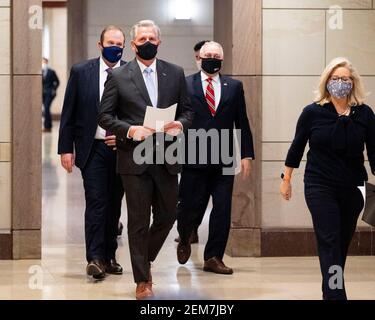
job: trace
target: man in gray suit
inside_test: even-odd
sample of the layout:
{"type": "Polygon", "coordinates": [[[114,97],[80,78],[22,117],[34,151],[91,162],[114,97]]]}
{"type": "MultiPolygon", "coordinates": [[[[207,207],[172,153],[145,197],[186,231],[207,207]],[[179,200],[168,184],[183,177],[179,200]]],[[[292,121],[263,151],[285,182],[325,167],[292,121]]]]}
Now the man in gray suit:
{"type": "MultiPolygon", "coordinates": [[[[128,214],[128,233],[131,258],[134,279],[137,285],[136,292],[136,299],[143,299],[153,297],[151,271],[151,264],[156,258],[176,219],[176,210],[178,195],[178,174],[181,168],[181,164],[157,164],[137,163],[134,158],[135,148],[146,139],[151,139],[151,145],[156,146],[156,136],[155,131],[143,126],[146,106],[152,106],[156,108],[165,108],[177,103],[176,120],[165,125],[163,130],[166,135],[176,136],[191,125],[193,114],[186,92],[186,84],[183,69],[177,66],[156,58],[158,46],[161,44],[159,27],[152,20],[143,20],[134,25],[131,31],[131,46],[136,55],[135,59],[124,66],[114,70],[108,79],[101,103],[101,111],[99,115],[99,124],[105,129],[114,133],[119,141],[118,146],[117,169],[122,178],[126,195],[128,214]],[[151,207],[153,214],[153,221],[150,228],[151,207]]],[[[151,158],[155,158],[155,152],[151,151],[151,158]]]]}

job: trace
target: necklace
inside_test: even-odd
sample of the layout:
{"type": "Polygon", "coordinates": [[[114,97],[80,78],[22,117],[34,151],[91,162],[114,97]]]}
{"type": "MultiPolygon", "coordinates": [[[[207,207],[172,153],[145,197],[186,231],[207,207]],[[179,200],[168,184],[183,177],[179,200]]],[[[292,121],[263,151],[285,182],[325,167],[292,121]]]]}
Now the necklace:
{"type": "Polygon", "coordinates": [[[338,111],[338,115],[341,116],[348,116],[350,113],[350,107],[347,107],[347,108],[344,112],[340,113],[338,111]]]}

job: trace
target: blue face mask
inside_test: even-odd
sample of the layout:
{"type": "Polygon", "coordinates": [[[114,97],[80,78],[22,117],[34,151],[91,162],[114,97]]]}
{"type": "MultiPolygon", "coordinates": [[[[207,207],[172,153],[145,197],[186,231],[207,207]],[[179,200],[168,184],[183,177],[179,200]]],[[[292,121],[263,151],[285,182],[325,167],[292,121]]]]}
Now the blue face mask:
{"type": "Polygon", "coordinates": [[[122,48],[115,46],[111,46],[109,47],[103,47],[102,54],[105,59],[111,63],[117,63],[122,57],[123,52],[123,48],[122,48]]]}
{"type": "Polygon", "coordinates": [[[330,80],[327,85],[327,89],[332,97],[339,99],[341,99],[345,98],[349,96],[353,88],[353,84],[350,82],[344,82],[340,80],[330,80]]]}

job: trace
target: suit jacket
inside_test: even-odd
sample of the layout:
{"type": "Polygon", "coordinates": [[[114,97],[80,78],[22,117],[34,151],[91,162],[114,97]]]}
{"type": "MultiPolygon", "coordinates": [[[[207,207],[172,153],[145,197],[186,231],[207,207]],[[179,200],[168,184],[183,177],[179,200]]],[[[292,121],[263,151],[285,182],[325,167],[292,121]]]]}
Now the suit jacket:
{"type": "Polygon", "coordinates": [[[228,147],[229,155],[235,159],[235,147],[233,144],[233,131],[234,127],[241,130],[241,159],[248,158],[254,158],[253,139],[246,111],[246,107],[242,82],[231,78],[227,76],[220,75],[221,89],[221,98],[214,117],[212,115],[208,106],[202,86],[201,73],[199,72],[186,78],[188,93],[195,116],[191,128],[196,130],[202,129],[206,132],[212,129],[219,131],[219,148],[213,150],[219,152],[219,162],[217,163],[211,159],[211,141],[209,140],[207,144],[207,159],[206,163],[199,162],[199,150],[202,146],[200,141],[189,136],[186,140],[186,163],[184,168],[204,168],[209,165],[216,164],[221,167],[228,167],[232,166],[233,162],[227,163],[227,161],[222,159],[221,152],[222,139],[220,133],[222,129],[229,129],[229,141],[222,141],[228,147]],[[188,160],[188,156],[194,148],[197,160],[195,164],[189,164],[188,160]]]}
{"type": "MultiPolygon", "coordinates": [[[[99,82],[100,58],[96,58],[76,64],[71,68],[70,77],[66,89],[60,124],[58,150],[59,154],[76,152],[76,156],[75,163],[78,168],[84,168],[92,148],[98,124],[97,119],[100,101],[100,86],[99,82]]],[[[126,64],[122,60],[121,65],[126,64]]]]}
{"type": "MultiPolygon", "coordinates": [[[[118,146],[118,153],[117,165],[118,173],[123,174],[142,174],[147,168],[148,164],[137,164],[133,158],[133,150],[141,143],[126,138],[130,126],[135,125],[143,125],[146,107],[152,105],[142,74],[136,59],[123,66],[115,70],[110,76],[107,82],[101,103],[101,110],[99,116],[99,124],[104,128],[114,133],[123,143],[118,146]]],[[[185,131],[191,125],[193,114],[186,92],[186,83],[184,73],[182,68],[162,60],[157,59],[156,66],[158,81],[158,97],[157,108],[166,108],[173,104],[177,103],[176,120],[181,122],[185,131]]],[[[180,164],[170,164],[166,163],[167,170],[172,174],[176,174],[182,169],[180,164]]]]}
{"type": "Polygon", "coordinates": [[[55,71],[49,68],[47,68],[46,73],[43,77],[42,79],[43,89],[43,94],[46,95],[50,95],[54,97],[56,95],[56,91],[59,86],[60,82],[57,76],[55,71]]]}

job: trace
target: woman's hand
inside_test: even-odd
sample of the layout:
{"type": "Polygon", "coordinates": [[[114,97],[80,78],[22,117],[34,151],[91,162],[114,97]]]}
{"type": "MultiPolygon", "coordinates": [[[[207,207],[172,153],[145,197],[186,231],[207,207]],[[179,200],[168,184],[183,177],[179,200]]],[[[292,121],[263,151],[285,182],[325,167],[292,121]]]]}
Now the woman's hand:
{"type": "Polygon", "coordinates": [[[280,193],[285,200],[289,201],[291,199],[292,195],[292,189],[291,182],[289,181],[284,180],[281,182],[280,189],[280,193]]]}

